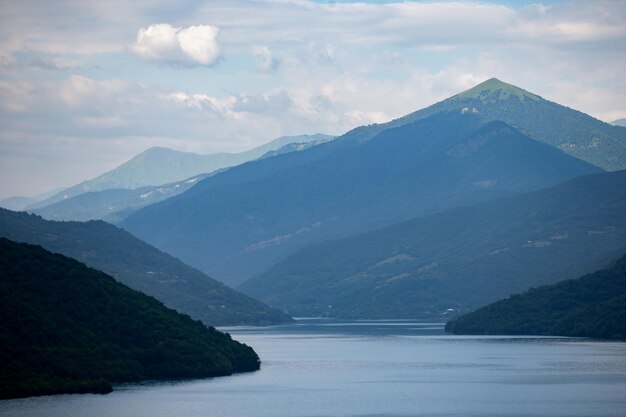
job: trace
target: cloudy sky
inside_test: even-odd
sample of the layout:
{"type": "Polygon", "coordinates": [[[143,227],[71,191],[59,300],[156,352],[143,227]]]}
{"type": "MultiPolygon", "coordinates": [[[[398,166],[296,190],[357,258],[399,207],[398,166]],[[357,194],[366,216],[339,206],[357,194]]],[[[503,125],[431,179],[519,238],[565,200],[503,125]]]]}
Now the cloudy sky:
{"type": "Polygon", "coordinates": [[[361,124],[384,122],[438,101],[493,76],[606,121],[626,117],[626,3],[618,1],[551,2],[503,1],[425,1],[195,0],[107,0],[0,0],[0,198],[12,195],[33,195],[92,178],[154,145],[195,152],[242,151],[280,136],[317,132],[339,134],[361,124]]]}

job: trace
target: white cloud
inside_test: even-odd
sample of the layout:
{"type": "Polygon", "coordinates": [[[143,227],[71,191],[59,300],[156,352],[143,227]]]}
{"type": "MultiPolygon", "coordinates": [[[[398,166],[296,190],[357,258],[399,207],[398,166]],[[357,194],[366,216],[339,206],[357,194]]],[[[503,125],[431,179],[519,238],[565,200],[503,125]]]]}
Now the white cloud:
{"type": "Polygon", "coordinates": [[[184,53],[194,61],[204,65],[212,65],[220,58],[220,50],[216,40],[219,33],[219,29],[215,27],[207,25],[201,25],[199,26],[191,26],[181,30],[177,33],[180,47],[184,53]]]}
{"type": "Polygon", "coordinates": [[[279,62],[274,56],[270,48],[264,45],[254,45],[252,48],[252,53],[256,61],[256,65],[257,69],[263,72],[269,72],[278,68],[279,62]]]}
{"type": "Polygon", "coordinates": [[[236,120],[242,119],[232,110],[237,101],[236,97],[217,98],[204,94],[197,93],[193,94],[188,94],[184,92],[176,92],[162,95],[161,98],[188,109],[200,111],[207,111],[216,115],[236,120]]]}
{"type": "MultiPolygon", "coordinates": [[[[41,165],[49,164],[49,178],[62,166],[76,163],[75,153],[109,155],[111,165],[154,143],[199,152],[240,151],[281,135],[321,132],[340,134],[358,125],[382,122],[422,108],[494,76],[561,103],[607,120],[626,116],[626,49],[626,10],[620,2],[548,1],[544,4],[515,7],[511,2],[457,1],[338,2],[333,4],[303,0],[144,0],[114,2],[62,0],[33,0],[3,3],[0,15],[0,127],[0,165],[14,167],[1,172],[19,178],[29,176],[28,163],[10,163],[11,155],[31,153],[31,166],[44,150],[57,149],[58,165],[42,160],[41,165]],[[21,146],[9,146],[13,138],[30,138],[21,146]],[[128,59],[131,53],[145,59],[128,59]],[[177,67],[187,67],[182,76],[177,67]],[[211,72],[201,68],[213,65],[211,72]]],[[[66,168],[77,175],[81,169],[66,168]]]]}
{"type": "Polygon", "coordinates": [[[327,44],[320,46],[314,42],[309,43],[309,48],[313,56],[318,63],[324,65],[329,65],[333,63],[335,58],[335,47],[331,44],[327,44]]]}
{"type": "Polygon", "coordinates": [[[105,112],[111,111],[112,103],[124,98],[129,90],[133,89],[132,84],[127,81],[114,79],[112,80],[95,80],[82,76],[74,75],[60,84],[58,91],[58,95],[66,105],[72,108],[82,108],[80,109],[98,108],[105,112]]]}
{"type": "Polygon", "coordinates": [[[352,122],[358,125],[366,125],[374,123],[383,123],[389,121],[389,116],[381,112],[372,112],[354,111],[350,111],[345,114],[352,122]]]}
{"type": "Polygon", "coordinates": [[[61,71],[70,70],[75,70],[80,68],[79,62],[71,62],[52,60],[48,60],[40,58],[32,58],[24,64],[29,67],[36,68],[44,70],[61,71]]]}
{"type": "Polygon", "coordinates": [[[164,61],[172,63],[179,63],[212,66],[219,60],[221,53],[217,39],[219,32],[218,27],[207,25],[199,25],[182,28],[163,23],[151,25],[138,31],[136,42],[133,49],[140,56],[144,58],[164,61]]]}
{"type": "Polygon", "coordinates": [[[283,90],[273,92],[264,94],[248,94],[239,96],[234,103],[233,110],[240,112],[256,113],[260,114],[267,113],[280,113],[290,111],[294,104],[288,92],[283,90]]]}
{"type": "Polygon", "coordinates": [[[31,83],[23,81],[19,82],[14,82],[0,81],[0,110],[4,113],[26,113],[37,103],[37,99],[35,89],[31,83]]]}

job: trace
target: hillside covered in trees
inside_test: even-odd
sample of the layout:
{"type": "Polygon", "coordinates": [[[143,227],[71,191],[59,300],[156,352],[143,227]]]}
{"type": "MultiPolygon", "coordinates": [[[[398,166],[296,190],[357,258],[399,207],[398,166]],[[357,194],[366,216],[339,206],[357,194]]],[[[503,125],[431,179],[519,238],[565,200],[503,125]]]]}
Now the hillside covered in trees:
{"type": "Polygon", "coordinates": [[[203,273],[189,266],[133,236],[129,233],[103,221],[76,222],[48,221],[37,215],[0,209],[0,236],[14,241],[38,245],[52,252],[65,255],[112,276],[125,285],[154,297],[169,307],[203,321],[206,325],[266,325],[292,321],[289,316],[258,301],[242,294],[214,280],[203,273]]]}
{"type": "Polygon", "coordinates": [[[626,340],[626,255],[616,262],[608,269],[589,274],[577,279],[568,280],[552,285],[532,289],[520,295],[514,295],[506,299],[493,303],[447,323],[446,330],[458,334],[491,334],[575,336],[626,340]]]}
{"type": "Polygon", "coordinates": [[[603,268],[626,251],[626,170],[580,177],[554,187],[509,198],[505,198],[416,218],[368,233],[309,246],[288,257],[264,273],[246,282],[239,288],[246,293],[295,316],[324,316],[359,319],[418,318],[439,319],[445,311],[446,319],[473,311],[477,308],[528,289],[579,277],[584,274],[603,268]]]}
{"type": "Polygon", "coordinates": [[[252,348],[233,340],[226,334],[167,308],[157,300],[124,286],[109,276],[62,255],[53,254],[37,246],[23,244],[0,238],[0,354],[0,399],[63,393],[110,392],[114,383],[154,379],[203,378],[257,370],[260,366],[260,360],[252,348]]]}

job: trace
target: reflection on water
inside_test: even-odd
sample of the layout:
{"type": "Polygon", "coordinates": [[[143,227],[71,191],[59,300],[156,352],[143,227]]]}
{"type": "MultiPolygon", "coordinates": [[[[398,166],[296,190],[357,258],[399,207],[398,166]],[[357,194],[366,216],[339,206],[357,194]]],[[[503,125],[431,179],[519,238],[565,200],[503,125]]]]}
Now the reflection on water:
{"type": "Polygon", "coordinates": [[[211,417],[368,416],[624,416],[626,408],[626,344],[617,342],[599,342],[582,339],[543,337],[474,337],[445,335],[442,324],[409,320],[343,322],[309,318],[290,325],[261,328],[247,327],[225,328],[233,337],[254,347],[263,360],[262,371],[223,378],[167,383],[152,382],[119,386],[109,395],[65,395],[0,402],[0,416],[101,417],[153,417],[168,416],[211,417]]]}
{"type": "Polygon", "coordinates": [[[364,320],[348,321],[320,318],[298,318],[296,323],[273,326],[264,328],[240,326],[236,327],[224,327],[219,330],[240,335],[261,333],[265,335],[271,334],[289,336],[301,334],[312,336],[325,335],[329,337],[347,337],[372,336],[431,335],[445,335],[444,328],[444,323],[422,322],[411,320],[364,320]]]}

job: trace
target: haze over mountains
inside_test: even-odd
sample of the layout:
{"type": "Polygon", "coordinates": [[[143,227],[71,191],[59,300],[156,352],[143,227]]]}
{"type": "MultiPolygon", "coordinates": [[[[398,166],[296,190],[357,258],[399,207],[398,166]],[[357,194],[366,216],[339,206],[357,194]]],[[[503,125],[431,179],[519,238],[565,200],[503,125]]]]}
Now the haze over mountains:
{"type": "Polygon", "coordinates": [[[270,324],[290,320],[288,316],[214,281],[203,273],[295,315],[324,315],[349,318],[452,317],[527,288],[578,276],[603,266],[626,249],[626,171],[606,172],[622,167],[626,158],[626,129],[610,125],[493,78],[465,92],[389,123],[359,127],[331,141],[324,135],[280,139],[289,143],[279,148],[276,141],[255,150],[255,160],[163,185],[126,189],[105,187],[148,181],[151,170],[164,171],[166,165],[197,171],[199,156],[152,149],[93,181],[71,188],[69,193],[79,193],[34,211],[56,220],[101,218],[116,223],[149,244],[103,222],[52,222],[21,213],[0,211],[0,236],[37,244],[75,258],[112,275],[130,286],[154,296],[169,306],[211,324],[270,324]],[[90,187],[103,190],[83,192],[90,187]]]}
{"type": "Polygon", "coordinates": [[[19,211],[38,202],[48,198],[62,190],[63,189],[55,189],[55,190],[31,197],[17,196],[10,197],[0,200],[0,207],[11,210],[19,211]]]}
{"type": "MultiPolygon", "coordinates": [[[[598,167],[575,158],[552,146],[540,143],[501,121],[492,120],[501,107],[526,115],[515,119],[518,127],[533,132],[535,120],[541,120],[543,131],[559,131],[561,124],[575,123],[583,133],[604,133],[606,140],[586,154],[590,161],[598,158],[598,146],[605,161],[610,161],[619,136],[622,130],[499,81],[490,80],[472,89],[421,111],[386,124],[360,127],[330,142],[303,151],[252,162],[229,170],[202,181],[185,193],[136,212],[121,223],[123,228],[232,286],[262,272],[288,255],[310,243],[365,232],[411,218],[495,198],[545,188],[578,176],[603,171],[598,167]],[[554,119],[543,117],[545,113],[560,116],[554,119]]],[[[581,133],[566,139],[581,145],[586,137],[581,133]]]]}
{"type": "MultiPolygon", "coordinates": [[[[177,182],[155,186],[148,186],[131,189],[118,188],[86,192],[30,211],[50,220],[67,220],[84,221],[101,219],[113,223],[118,223],[138,209],[160,202],[186,191],[199,181],[229,168],[223,168],[207,173],[201,173],[177,182]]],[[[267,158],[285,153],[301,151],[325,142],[333,137],[318,134],[283,138],[260,147],[265,149],[288,140],[307,140],[303,142],[289,143],[275,150],[271,150],[263,154],[260,158],[267,158]]],[[[156,162],[148,159],[146,165],[151,166],[156,162]]]]}
{"type": "Polygon", "coordinates": [[[626,1],[534,0],[218,0],[152,1],[0,0],[0,417],[270,417],[321,416],[626,417],[626,76],[626,1]],[[495,337],[458,337],[445,333],[503,335],[495,337]]]}
{"type": "Polygon", "coordinates": [[[29,210],[35,210],[87,192],[117,189],[134,189],[147,186],[155,186],[172,183],[191,178],[203,173],[209,173],[224,168],[240,164],[261,157],[269,152],[277,150],[288,144],[295,143],[317,142],[331,139],[333,137],[321,134],[280,137],[268,143],[241,153],[222,153],[203,155],[157,147],[151,148],[134,157],[122,165],[91,180],[85,181],[72,187],[63,190],[43,200],[26,207],[29,210]]]}
{"type": "Polygon", "coordinates": [[[0,209],[0,236],[14,241],[40,245],[50,251],[69,256],[110,275],[132,288],[155,297],[169,307],[210,325],[245,324],[273,324],[292,320],[288,316],[229,288],[140,240],[128,233],[102,221],[80,222],[62,222],[48,221],[37,216],[0,209]]]}
{"type": "Polygon", "coordinates": [[[60,221],[67,220],[80,221],[97,220],[101,219],[111,223],[117,223],[140,208],[162,201],[184,192],[201,180],[213,174],[200,174],[187,179],[173,183],[156,186],[147,186],[134,189],[110,189],[99,191],[86,192],[30,211],[47,219],[60,221]]]}
{"type": "Polygon", "coordinates": [[[626,170],[576,178],[552,188],[508,198],[500,199],[415,219],[362,235],[322,243],[303,249],[259,276],[244,283],[241,288],[244,292],[298,316],[328,315],[334,317],[358,318],[439,317],[448,310],[447,317],[472,310],[487,303],[531,287],[573,278],[603,267],[626,249],[626,170]]]}

